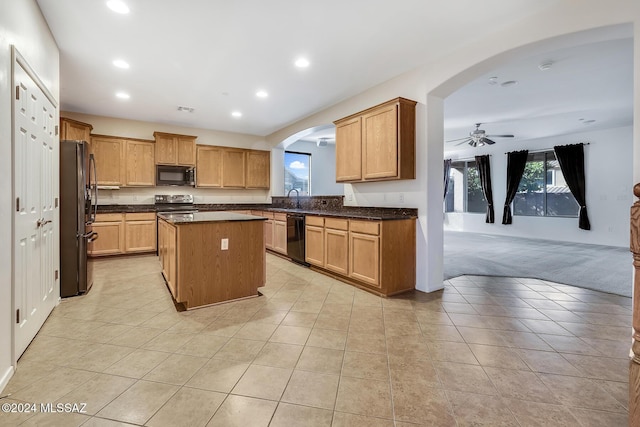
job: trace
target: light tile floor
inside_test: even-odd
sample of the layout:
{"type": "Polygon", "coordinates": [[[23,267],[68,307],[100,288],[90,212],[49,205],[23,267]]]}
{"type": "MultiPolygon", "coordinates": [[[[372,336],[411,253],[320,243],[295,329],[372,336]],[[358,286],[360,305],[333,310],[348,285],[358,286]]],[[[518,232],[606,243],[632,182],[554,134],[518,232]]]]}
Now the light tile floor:
{"type": "Polygon", "coordinates": [[[185,312],[177,312],[161,277],[156,256],[99,260],[94,288],[85,296],[62,300],[19,362],[16,373],[2,394],[12,394],[1,402],[40,402],[86,403],[86,414],[0,414],[0,425],[120,426],[130,424],[157,426],[452,426],[627,426],[628,357],[631,319],[631,299],[532,279],[465,276],[447,281],[444,291],[427,294],[416,292],[386,299],[377,297],[268,254],[267,281],[262,297],[185,312]]]}

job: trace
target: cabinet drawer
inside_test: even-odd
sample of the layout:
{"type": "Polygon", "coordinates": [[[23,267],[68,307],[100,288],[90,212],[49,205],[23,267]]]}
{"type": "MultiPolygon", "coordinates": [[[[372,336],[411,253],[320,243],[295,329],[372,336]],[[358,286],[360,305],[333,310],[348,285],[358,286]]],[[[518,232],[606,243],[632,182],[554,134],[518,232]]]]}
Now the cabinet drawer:
{"type": "Polygon", "coordinates": [[[147,220],[155,220],[156,216],[155,212],[145,212],[143,213],[126,213],[125,215],[125,219],[126,221],[147,220]]]}
{"type": "Polygon", "coordinates": [[[374,235],[379,235],[379,231],[380,223],[377,221],[366,221],[350,220],[350,231],[358,233],[374,235]]]}
{"type": "Polygon", "coordinates": [[[286,223],[287,218],[287,214],[285,213],[274,213],[274,220],[279,221],[285,221],[286,223]]]}
{"type": "Polygon", "coordinates": [[[263,211],[262,211],[260,215],[268,219],[272,220],[274,219],[274,215],[273,212],[263,211]]]}
{"type": "Polygon", "coordinates": [[[99,213],[101,214],[96,214],[96,217],[95,222],[109,222],[122,221],[123,219],[123,214],[121,213],[99,213]]]}
{"type": "Polygon", "coordinates": [[[314,226],[323,227],[324,225],[325,218],[316,216],[306,216],[305,219],[305,224],[307,225],[314,226]]]}
{"type": "Polygon", "coordinates": [[[340,230],[345,230],[345,231],[349,229],[348,224],[348,220],[346,219],[330,218],[325,218],[325,228],[340,230]]]}

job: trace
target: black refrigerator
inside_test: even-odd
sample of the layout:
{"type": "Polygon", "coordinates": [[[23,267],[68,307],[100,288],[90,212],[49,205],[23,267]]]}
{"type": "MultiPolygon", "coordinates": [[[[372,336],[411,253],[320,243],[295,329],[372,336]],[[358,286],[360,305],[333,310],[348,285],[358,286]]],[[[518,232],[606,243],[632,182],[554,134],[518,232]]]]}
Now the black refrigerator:
{"type": "Polygon", "coordinates": [[[87,245],[98,238],[98,234],[92,231],[91,225],[95,220],[97,205],[97,186],[95,162],[93,155],[89,153],[89,144],[84,141],[60,141],[60,287],[61,297],[70,297],[88,292],[93,283],[93,266],[91,260],[87,256],[87,245]]]}

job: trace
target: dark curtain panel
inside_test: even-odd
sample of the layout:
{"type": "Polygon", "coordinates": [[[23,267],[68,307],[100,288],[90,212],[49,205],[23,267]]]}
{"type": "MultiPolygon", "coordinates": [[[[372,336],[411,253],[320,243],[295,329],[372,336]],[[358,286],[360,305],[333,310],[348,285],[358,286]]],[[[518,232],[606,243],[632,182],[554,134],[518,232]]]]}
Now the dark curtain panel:
{"type": "Polygon", "coordinates": [[[479,174],[481,186],[486,200],[487,200],[487,204],[486,223],[495,223],[491,180],[490,163],[490,155],[484,155],[482,156],[475,156],[477,166],[479,174]]]}
{"type": "Polygon", "coordinates": [[[528,156],[528,150],[522,150],[524,151],[509,152],[507,160],[507,193],[504,205],[502,224],[512,224],[512,219],[511,204],[513,201],[517,192],[526,164],[528,156]]]}
{"type": "Polygon", "coordinates": [[[446,198],[446,196],[448,189],[450,174],[451,165],[452,161],[451,159],[445,159],[444,162],[444,198],[446,198]]]}
{"type": "Polygon", "coordinates": [[[590,230],[590,223],[588,218],[585,194],[585,177],[583,144],[572,144],[563,146],[555,146],[554,150],[558,161],[566,182],[572,194],[580,206],[579,215],[579,229],[590,230]]]}

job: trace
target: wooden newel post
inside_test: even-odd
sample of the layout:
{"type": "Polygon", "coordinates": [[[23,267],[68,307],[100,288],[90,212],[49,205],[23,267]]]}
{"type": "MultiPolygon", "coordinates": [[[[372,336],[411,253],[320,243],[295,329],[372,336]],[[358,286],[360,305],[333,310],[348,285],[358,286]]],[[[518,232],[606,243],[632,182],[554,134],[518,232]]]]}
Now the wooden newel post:
{"type": "MultiPolygon", "coordinates": [[[[630,223],[630,249],[633,255],[634,276],[633,289],[633,311],[632,324],[633,328],[632,341],[632,357],[630,362],[629,381],[629,425],[632,427],[640,426],[640,200],[634,203],[631,208],[630,223]]],[[[640,198],[640,184],[636,184],[633,189],[635,197],[640,198]]]]}

